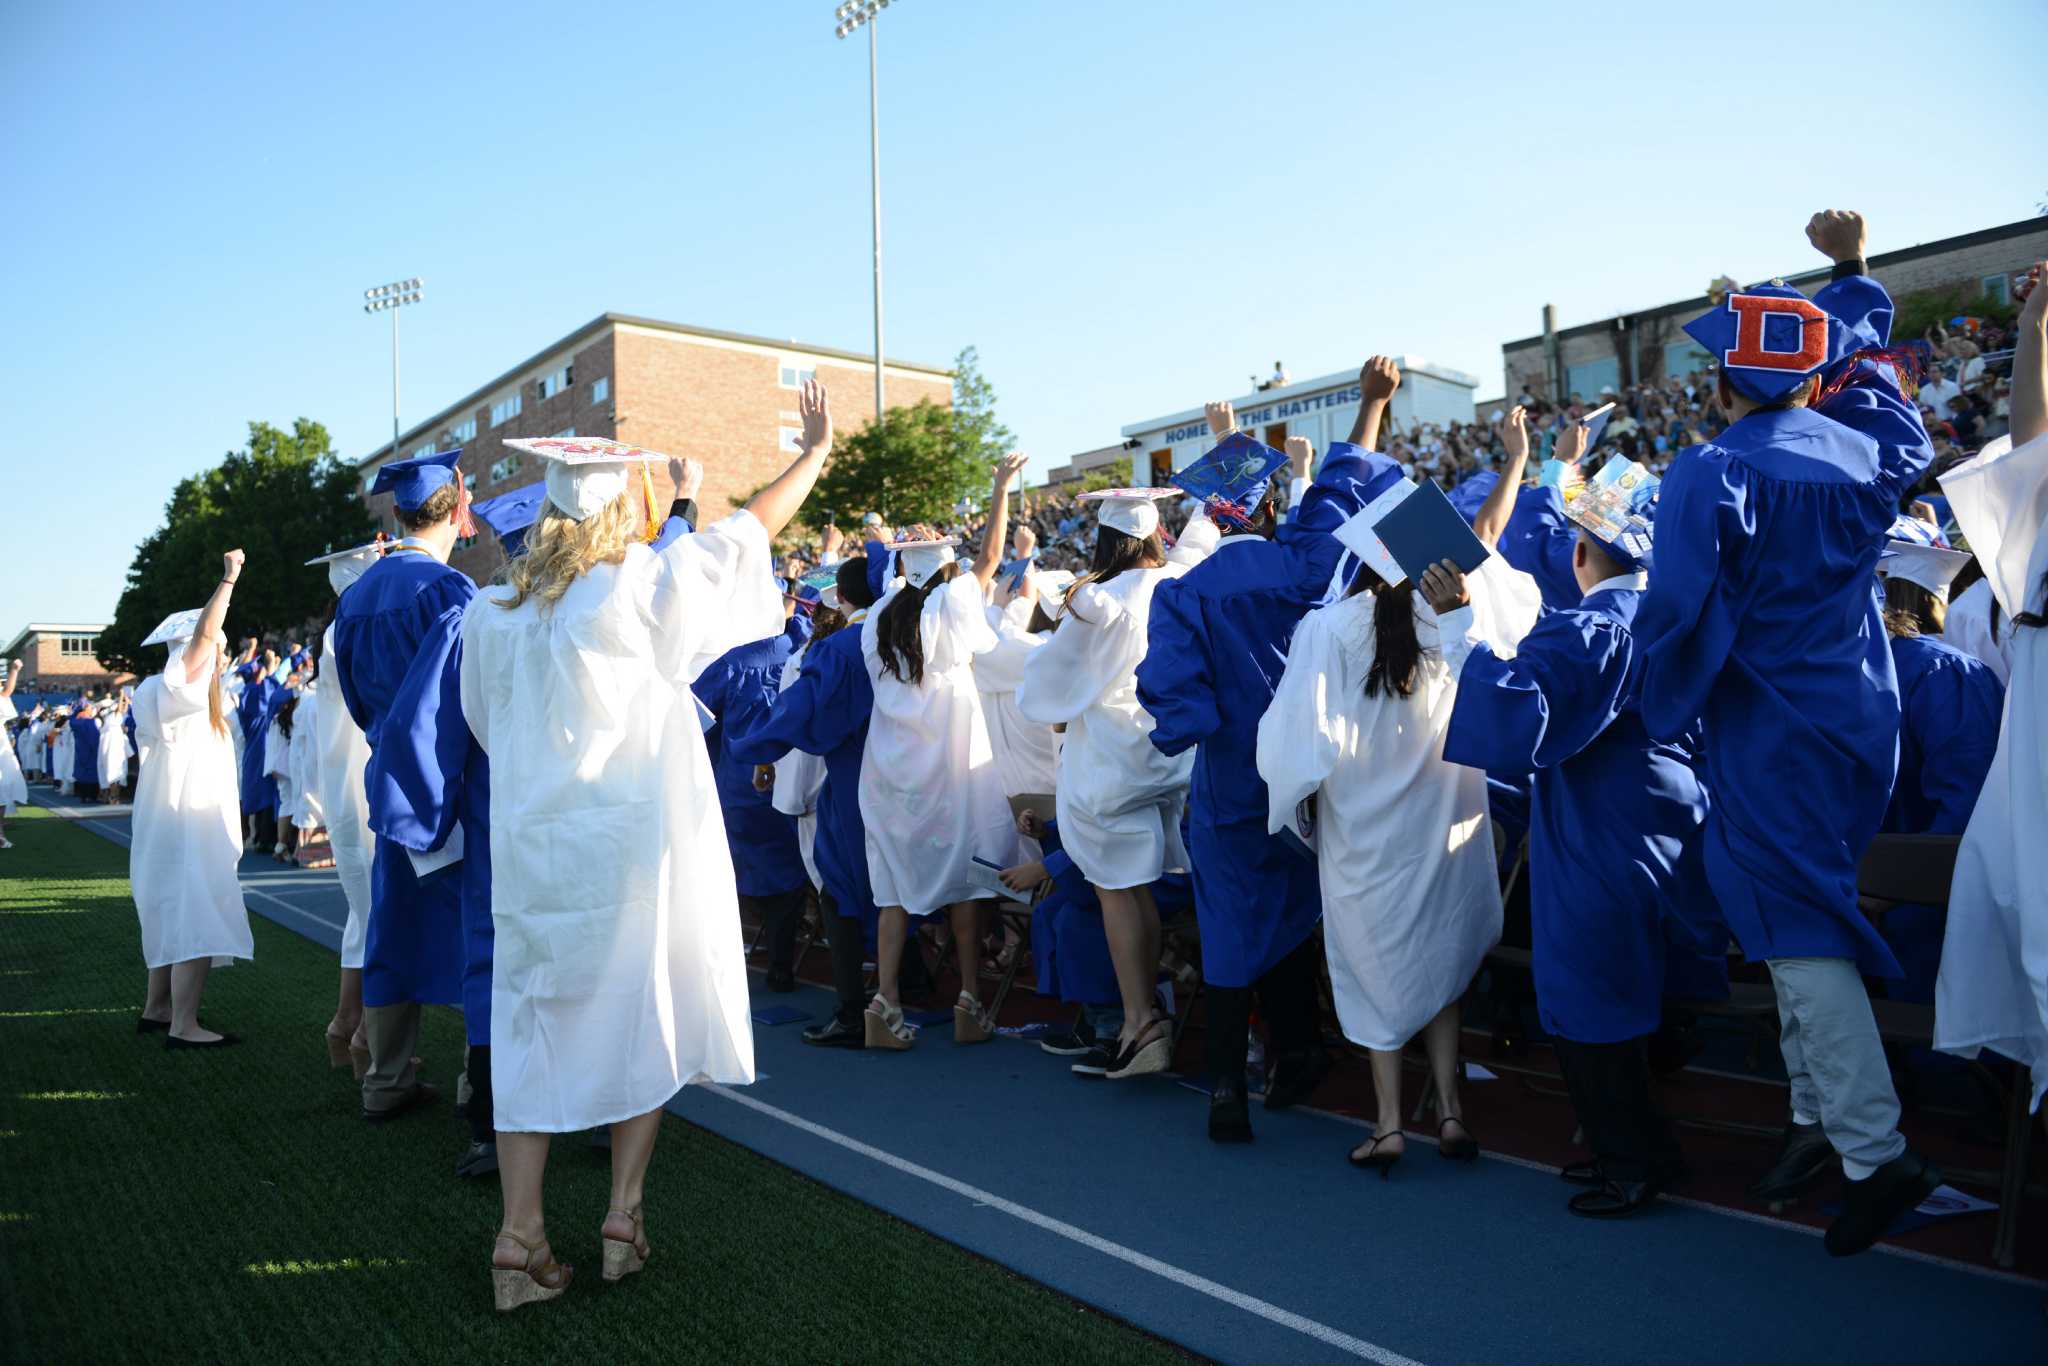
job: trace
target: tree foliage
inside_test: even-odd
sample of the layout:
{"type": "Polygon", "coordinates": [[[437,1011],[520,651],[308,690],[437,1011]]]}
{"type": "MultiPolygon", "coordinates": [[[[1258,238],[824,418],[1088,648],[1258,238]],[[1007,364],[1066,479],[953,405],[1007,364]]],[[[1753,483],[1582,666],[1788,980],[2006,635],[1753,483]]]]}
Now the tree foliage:
{"type": "Polygon", "coordinates": [[[325,616],[331,597],[324,567],[303,564],[316,554],[361,543],[373,536],[376,528],[362,501],[356,472],[337,457],[325,426],[300,417],[288,432],[263,422],[251,422],[246,449],[228,452],[218,466],[179,482],[166,506],[164,522],[139,544],[111,625],[99,636],[98,657],[107,668],[145,674],[161,664],[160,649],[145,650],[139,643],[166,615],[204,604],[220,579],[222,553],[240,546],[248,558],[232,600],[227,626],[231,639],[294,631],[325,616]]]}
{"type": "Polygon", "coordinates": [[[841,437],[814,494],[800,516],[807,525],[821,528],[831,516],[850,526],[870,510],[894,526],[946,520],[962,499],[985,499],[992,467],[1011,447],[1014,435],[996,418],[994,389],[979,371],[976,349],[968,346],[956,359],[952,407],[945,408],[923,399],[913,406],[888,408],[882,422],[841,437]]]}

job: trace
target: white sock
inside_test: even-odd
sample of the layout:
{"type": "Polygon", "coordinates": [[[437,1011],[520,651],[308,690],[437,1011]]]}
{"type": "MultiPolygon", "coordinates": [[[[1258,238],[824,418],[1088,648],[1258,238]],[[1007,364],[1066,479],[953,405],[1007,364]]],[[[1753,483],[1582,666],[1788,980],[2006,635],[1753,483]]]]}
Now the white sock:
{"type": "Polygon", "coordinates": [[[1795,1108],[1792,1115],[1792,1122],[1796,1125],[1804,1127],[1811,1127],[1819,1123],[1819,1117],[1801,1111],[1795,1108]]]}

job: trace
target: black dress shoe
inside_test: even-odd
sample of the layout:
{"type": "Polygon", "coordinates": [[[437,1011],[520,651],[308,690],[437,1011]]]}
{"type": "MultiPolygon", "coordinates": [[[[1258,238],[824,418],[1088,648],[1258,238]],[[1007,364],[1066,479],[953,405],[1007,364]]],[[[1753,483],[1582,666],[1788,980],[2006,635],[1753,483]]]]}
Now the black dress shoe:
{"type": "Polygon", "coordinates": [[[242,1040],[240,1036],[230,1033],[223,1033],[219,1038],[209,1041],[196,1041],[180,1039],[167,1033],[165,1043],[166,1050],[174,1050],[189,1049],[193,1050],[225,1048],[239,1044],[242,1040]]]}
{"type": "Polygon", "coordinates": [[[138,1016],[136,1024],[136,1032],[141,1035],[159,1032],[168,1032],[171,1023],[167,1020],[155,1020],[138,1016]]]}
{"type": "Polygon", "coordinates": [[[1940,1185],[1943,1174],[1921,1155],[1909,1149],[1862,1180],[1844,1180],[1841,1215],[1827,1229],[1824,1240],[1827,1251],[1837,1257],[1853,1255],[1869,1248],[1888,1230],[1896,1218],[1917,1206],[1940,1185]]]}
{"type": "Polygon", "coordinates": [[[473,1142],[456,1165],[455,1173],[460,1179],[475,1179],[495,1175],[499,1172],[498,1157],[495,1142],[473,1142]]]}
{"type": "Polygon", "coordinates": [[[768,991],[774,993],[788,993],[796,990],[796,979],[793,970],[785,968],[770,968],[766,974],[765,986],[768,991]]]}
{"type": "Polygon", "coordinates": [[[822,1024],[810,1026],[803,1030],[801,1036],[803,1043],[821,1047],[860,1049],[864,1047],[864,1025],[859,1022],[849,1023],[836,1015],[822,1024]]]}
{"type": "Polygon", "coordinates": [[[1083,1018],[1071,1031],[1054,1031],[1041,1036],[1038,1042],[1042,1051],[1058,1056],[1078,1057],[1086,1054],[1096,1045],[1096,1035],[1083,1018]]]}
{"type": "Polygon", "coordinates": [[[1216,1143],[1250,1143],[1254,1137],[1249,1120],[1248,1103],[1243,1083],[1235,1079],[1226,1079],[1216,1083],[1212,1091],[1208,1124],[1208,1137],[1216,1143]]]}
{"type": "Polygon", "coordinates": [[[1277,1061],[1264,1098],[1264,1106],[1269,1110],[1282,1110],[1306,1101],[1329,1073],[1333,1065],[1326,1050],[1318,1047],[1306,1052],[1282,1054],[1277,1061]]]}
{"type": "Polygon", "coordinates": [[[1839,1161],[1820,1124],[1806,1125],[1787,1123],[1778,1155],[1767,1172],[1748,1188],[1748,1194],[1757,1199],[1767,1201],[1789,1200],[1810,1189],[1827,1175],[1839,1161]]]}
{"type": "Polygon", "coordinates": [[[1654,1181],[1617,1181],[1609,1179],[1569,1199],[1568,1208],[1573,1215],[1597,1219],[1620,1219],[1635,1215],[1655,1202],[1662,1187],[1654,1181]]]}
{"type": "Polygon", "coordinates": [[[386,1109],[372,1110],[366,1107],[362,1111],[362,1119],[373,1124],[382,1124],[396,1119],[435,1102],[440,1096],[440,1088],[428,1083],[418,1083],[394,1105],[386,1109]]]}

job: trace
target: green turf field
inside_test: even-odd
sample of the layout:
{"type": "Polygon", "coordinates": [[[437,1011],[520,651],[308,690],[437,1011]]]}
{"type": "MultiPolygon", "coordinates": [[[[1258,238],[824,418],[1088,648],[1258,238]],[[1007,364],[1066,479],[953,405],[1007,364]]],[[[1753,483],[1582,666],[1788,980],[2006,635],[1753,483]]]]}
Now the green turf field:
{"type": "MultiPolygon", "coordinates": [[[[333,1007],[337,961],[329,951],[254,916],[257,960],[213,975],[203,1018],[247,1040],[224,1053],[165,1053],[160,1037],[133,1033],[144,978],[123,850],[32,808],[7,824],[16,848],[0,853],[0,1361],[621,1362],[1184,1362],[1184,1354],[670,1116],[649,1174],[645,1209],[654,1255],[646,1272],[614,1287],[598,1280],[598,1233],[610,1186],[603,1161],[573,1140],[560,1145],[548,1181],[555,1253],[580,1269],[563,1299],[496,1316],[486,1270],[499,1207],[496,1183],[461,1184],[449,1172],[466,1138],[448,1106],[378,1130],[361,1123],[349,1073],[330,1070],[319,1038],[333,1007]]],[[[462,1054],[459,1016],[431,1009],[421,1044],[429,1078],[451,1084],[462,1054]]]]}

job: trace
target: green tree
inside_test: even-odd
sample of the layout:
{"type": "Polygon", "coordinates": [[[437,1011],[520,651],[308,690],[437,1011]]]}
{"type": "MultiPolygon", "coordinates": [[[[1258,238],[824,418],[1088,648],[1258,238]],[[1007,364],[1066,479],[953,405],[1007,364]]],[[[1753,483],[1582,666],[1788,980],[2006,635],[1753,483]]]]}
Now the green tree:
{"type": "Polygon", "coordinates": [[[979,371],[977,352],[970,345],[956,359],[951,408],[921,400],[913,406],[888,408],[882,422],[842,437],[801,518],[809,527],[822,527],[830,516],[851,527],[864,512],[875,511],[893,526],[948,519],[962,498],[985,502],[993,464],[1010,450],[1015,437],[996,417],[994,388],[979,371]]]}
{"type": "Polygon", "coordinates": [[[221,575],[221,553],[240,546],[248,558],[233,598],[227,628],[231,639],[293,631],[325,615],[331,596],[324,567],[303,564],[313,555],[363,542],[376,530],[363,502],[356,472],[336,456],[325,425],[300,417],[288,432],[263,422],[251,422],[246,449],[228,452],[218,466],[178,482],[166,506],[164,523],[139,544],[111,625],[99,636],[98,657],[109,668],[147,674],[162,663],[159,648],[144,649],[139,643],[167,614],[204,604],[221,575]]]}

